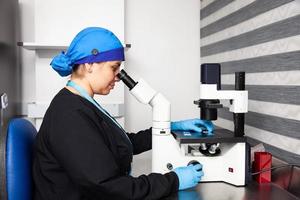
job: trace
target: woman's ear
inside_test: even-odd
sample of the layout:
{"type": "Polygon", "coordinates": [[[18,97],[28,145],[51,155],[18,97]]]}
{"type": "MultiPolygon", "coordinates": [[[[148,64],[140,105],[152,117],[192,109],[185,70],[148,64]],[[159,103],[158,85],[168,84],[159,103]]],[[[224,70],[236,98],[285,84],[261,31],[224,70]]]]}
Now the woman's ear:
{"type": "Polygon", "coordinates": [[[72,77],[80,77],[84,76],[86,72],[86,68],[84,64],[79,64],[79,65],[74,68],[73,67],[72,77]]]}
{"type": "Polygon", "coordinates": [[[85,69],[88,73],[92,73],[93,71],[92,64],[88,63],[85,63],[84,65],[85,69]]]}

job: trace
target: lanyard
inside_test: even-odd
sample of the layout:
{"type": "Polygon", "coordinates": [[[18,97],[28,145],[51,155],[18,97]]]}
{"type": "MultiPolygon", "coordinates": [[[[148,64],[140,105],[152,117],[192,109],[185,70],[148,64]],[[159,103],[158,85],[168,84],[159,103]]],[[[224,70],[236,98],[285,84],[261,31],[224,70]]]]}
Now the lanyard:
{"type": "Polygon", "coordinates": [[[89,101],[93,104],[103,113],[117,125],[123,132],[127,138],[130,142],[131,144],[131,142],[127,135],[125,131],[122,127],[108,112],[103,108],[87,93],[85,89],[84,89],[74,82],[70,80],[69,82],[68,80],[67,86],[69,86],[73,88],[78,92],[80,93],[80,95],[89,101]]]}

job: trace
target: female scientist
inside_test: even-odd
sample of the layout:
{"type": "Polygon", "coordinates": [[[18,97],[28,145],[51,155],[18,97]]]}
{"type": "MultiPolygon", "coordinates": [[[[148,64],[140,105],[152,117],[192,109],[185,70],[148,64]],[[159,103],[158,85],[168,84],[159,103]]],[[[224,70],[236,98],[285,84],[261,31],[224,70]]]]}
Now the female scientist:
{"type": "MultiPolygon", "coordinates": [[[[112,32],[103,28],[91,27],[85,29],[78,33],[71,43],[66,53],[63,52],[52,59],[51,66],[62,76],[71,75],[70,80],[64,88],[59,91],[52,101],[47,111],[36,139],[33,172],[35,187],[35,199],[42,200],[83,200],[116,199],[158,199],[177,191],[195,186],[200,180],[203,175],[200,164],[176,168],[171,172],[164,174],[153,173],[136,177],[130,176],[132,158],[134,154],[138,154],[151,149],[151,129],[143,130],[135,134],[127,134],[114,118],[99,105],[93,98],[94,94],[107,95],[115,86],[121,63],[124,59],[124,50],[120,41],[112,32]]],[[[192,130],[201,131],[201,126],[212,132],[213,126],[211,122],[195,119],[175,122],[171,122],[171,130],[192,130]]]]}

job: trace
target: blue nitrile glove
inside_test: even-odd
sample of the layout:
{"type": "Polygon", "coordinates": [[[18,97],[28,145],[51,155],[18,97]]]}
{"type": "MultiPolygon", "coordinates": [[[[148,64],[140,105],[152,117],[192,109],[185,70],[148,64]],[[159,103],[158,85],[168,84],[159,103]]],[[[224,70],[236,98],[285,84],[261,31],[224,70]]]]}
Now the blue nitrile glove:
{"type": "Polygon", "coordinates": [[[189,131],[202,132],[203,129],[206,128],[208,132],[208,133],[212,133],[214,130],[214,126],[212,122],[207,120],[202,120],[197,118],[195,119],[183,120],[181,121],[171,122],[171,131],[181,130],[184,131],[189,131]]]}
{"type": "Polygon", "coordinates": [[[174,171],[177,175],[179,180],[179,190],[182,190],[190,188],[196,186],[200,181],[202,176],[203,176],[202,166],[201,164],[197,164],[195,165],[191,165],[184,167],[179,167],[174,169],[174,171]]]}

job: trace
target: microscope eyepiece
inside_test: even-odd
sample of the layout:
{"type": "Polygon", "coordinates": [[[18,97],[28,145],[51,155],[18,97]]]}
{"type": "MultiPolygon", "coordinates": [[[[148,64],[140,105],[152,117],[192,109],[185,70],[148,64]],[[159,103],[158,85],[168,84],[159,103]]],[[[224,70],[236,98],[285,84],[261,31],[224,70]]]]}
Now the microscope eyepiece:
{"type": "Polygon", "coordinates": [[[125,71],[125,70],[122,69],[117,75],[118,78],[124,82],[124,83],[129,89],[130,90],[138,83],[134,81],[125,71]]]}

